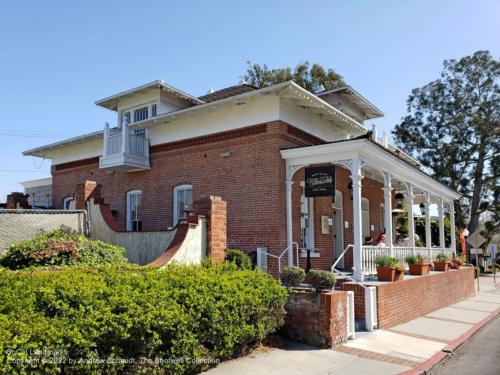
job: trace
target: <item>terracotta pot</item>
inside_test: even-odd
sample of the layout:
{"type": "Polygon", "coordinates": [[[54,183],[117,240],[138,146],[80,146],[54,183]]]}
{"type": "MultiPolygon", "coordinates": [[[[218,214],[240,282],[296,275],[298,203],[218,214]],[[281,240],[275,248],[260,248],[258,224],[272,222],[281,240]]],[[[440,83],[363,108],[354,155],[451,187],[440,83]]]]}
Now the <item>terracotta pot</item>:
{"type": "Polygon", "coordinates": [[[398,276],[395,268],[391,267],[377,267],[377,277],[378,281],[385,281],[392,282],[398,280],[398,276]]]}
{"type": "Polygon", "coordinates": [[[450,265],[452,269],[460,269],[461,265],[458,261],[456,261],[452,260],[451,263],[451,265],[450,265]]]}
{"type": "Polygon", "coordinates": [[[393,281],[398,281],[403,280],[404,276],[404,272],[402,272],[398,270],[396,270],[395,276],[395,280],[393,281]]]}
{"type": "Polygon", "coordinates": [[[434,261],[434,270],[437,271],[443,271],[445,272],[449,270],[449,262],[442,262],[434,261]]]}
{"type": "Polygon", "coordinates": [[[430,264],[428,263],[412,263],[414,264],[409,264],[410,274],[413,275],[425,275],[429,273],[430,268],[430,264]]]}

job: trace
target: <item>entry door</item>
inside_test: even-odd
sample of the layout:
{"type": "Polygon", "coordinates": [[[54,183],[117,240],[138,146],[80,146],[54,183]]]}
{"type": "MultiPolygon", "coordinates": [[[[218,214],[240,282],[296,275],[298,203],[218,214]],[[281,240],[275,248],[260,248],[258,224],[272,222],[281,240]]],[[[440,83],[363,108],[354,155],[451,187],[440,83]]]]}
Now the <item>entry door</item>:
{"type": "MultiPolygon", "coordinates": [[[[334,248],[334,256],[335,262],[342,253],[344,249],[344,236],[343,213],[343,197],[342,192],[336,190],[335,197],[335,201],[333,205],[333,222],[334,228],[333,227],[334,238],[334,242],[333,244],[334,248]]],[[[336,268],[344,269],[344,257],[339,262],[336,267],[336,268]]]]}

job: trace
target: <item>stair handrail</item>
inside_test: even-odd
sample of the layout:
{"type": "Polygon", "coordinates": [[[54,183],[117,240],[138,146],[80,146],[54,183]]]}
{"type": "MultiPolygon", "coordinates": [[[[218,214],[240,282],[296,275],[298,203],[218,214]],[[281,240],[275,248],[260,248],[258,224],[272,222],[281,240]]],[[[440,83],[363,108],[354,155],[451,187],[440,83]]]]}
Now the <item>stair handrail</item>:
{"type": "Polygon", "coordinates": [[[352,277],[346,273],[335,268],[335,267],[338,263],[344,256],[347,251],[351,248],[353,248],[353,244],[349,244],[343,251],[334,263],[331,268],[331,272],[333,273],[337,273],[345,277],[365,289],[367,288],[363,283],[356,280],[352,277]]]}
{"type": "Polygon", "coordinates": [[[291,244],[287,246],[279,256],[270,253],[265,250],[260,250],[261,252],[266,254],[268,256],[278,259],[278,277],[280,280],[281,272],[281,259],[291,248],[295,247],[296,259],[296,263],[299,268],[299,246],[297,242],[292,242],[291,244]]]}

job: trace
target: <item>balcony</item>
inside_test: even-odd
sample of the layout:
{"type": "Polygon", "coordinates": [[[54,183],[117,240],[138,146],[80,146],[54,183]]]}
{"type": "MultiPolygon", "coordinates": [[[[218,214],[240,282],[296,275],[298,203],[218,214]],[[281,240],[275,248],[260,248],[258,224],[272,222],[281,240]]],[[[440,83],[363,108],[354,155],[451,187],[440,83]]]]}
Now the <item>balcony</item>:
{"type": "Polygon", "coordinates": [[[99,168],[114,171],[128,171],[145,170],[150,169],[149,152],[149,141],[147,129],[143,134],[135,134],[131,132],[127,128],[117,129],[110,129],[107,123],[104,130],[103,153],[99,163],[99,168]]]}

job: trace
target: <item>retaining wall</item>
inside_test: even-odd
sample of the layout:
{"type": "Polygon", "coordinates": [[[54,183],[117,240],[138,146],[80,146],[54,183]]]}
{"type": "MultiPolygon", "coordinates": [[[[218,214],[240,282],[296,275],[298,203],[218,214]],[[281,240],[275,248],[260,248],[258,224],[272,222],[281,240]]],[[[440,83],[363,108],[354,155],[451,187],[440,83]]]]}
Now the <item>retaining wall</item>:
{"type": "Polygon", "coordinates": [[[317,293],[299,292],[290,292],[286,306],[287,314],[285,320],[284,332],[290,339],[306,343],[323,347],[332,347],[338,344],[346,342],[348,337],[347,321],[348,317],[347,306],[347,292],[335,291],[330,292],[317,293]]]}

